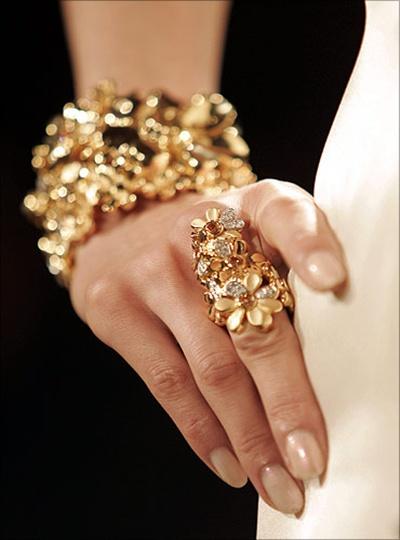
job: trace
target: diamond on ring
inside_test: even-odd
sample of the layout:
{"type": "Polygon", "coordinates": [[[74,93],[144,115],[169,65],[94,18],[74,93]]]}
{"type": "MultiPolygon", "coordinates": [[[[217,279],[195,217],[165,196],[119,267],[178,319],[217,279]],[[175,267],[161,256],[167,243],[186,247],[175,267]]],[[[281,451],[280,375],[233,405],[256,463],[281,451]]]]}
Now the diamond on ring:
{"type": "Polygon", "coordinates": [[[272,327],[274,314],[285,308],[292,309],[294,304],[292,295],[286,282],[279,274],[270,261],[261,253],[250,253],[247,244],[242,238],[241,231],[246,225],[233,208],[209,208],[206,213],[205,220],[198,218],[192,221],[192,244],[197,277],[206,288],[204,297],[209,306],[209,318],[218,325],[225,326],[232,332],[240,332],[248,325],[267,331],[272,327]]]}

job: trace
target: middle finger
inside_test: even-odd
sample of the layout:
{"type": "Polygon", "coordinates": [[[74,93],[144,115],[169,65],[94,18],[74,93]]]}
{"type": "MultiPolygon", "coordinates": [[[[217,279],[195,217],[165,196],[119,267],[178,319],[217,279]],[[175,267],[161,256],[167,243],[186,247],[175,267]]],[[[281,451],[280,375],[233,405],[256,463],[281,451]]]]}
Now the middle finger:
{"type": "Polygon", "coordinates": [[[247,370],[236,353],[229,335],[222,329],[217,327],[206,317],[202,300],[198,290],[187,284],[182,287],[182,282],[174,295],[168,286],[164,291],[169,297],[173,294],[175,306],[173,317],[171,317],[170,302],[157,301],[153,308],[175,336],[191,368],[198,387],[224,427],[237,456],[252,482],[265,501],[286,513],[297,513],[302,509],[304,502],[302,490],[285,468],[274,440],[261,402],[256,388],[247,370]]]}

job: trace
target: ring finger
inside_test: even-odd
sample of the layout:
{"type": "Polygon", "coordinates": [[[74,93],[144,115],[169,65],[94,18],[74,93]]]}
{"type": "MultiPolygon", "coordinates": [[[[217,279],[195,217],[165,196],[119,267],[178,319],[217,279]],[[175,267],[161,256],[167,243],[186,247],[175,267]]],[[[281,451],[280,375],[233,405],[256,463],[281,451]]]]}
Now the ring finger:
{"type": "Polygon", "coordinates": [[[231,337],[239,356],[249,371],[256,385],[267,415],[270,427],[281,454],[290,472],[298,479],[307,480],[320,476],[325,468],[327,456],[327,442],[323,418],[306,371],[298,337],[285,312],[274,315],[273,327],[266,333],[248,325],[242,333],[231,332],[231,337]]]}

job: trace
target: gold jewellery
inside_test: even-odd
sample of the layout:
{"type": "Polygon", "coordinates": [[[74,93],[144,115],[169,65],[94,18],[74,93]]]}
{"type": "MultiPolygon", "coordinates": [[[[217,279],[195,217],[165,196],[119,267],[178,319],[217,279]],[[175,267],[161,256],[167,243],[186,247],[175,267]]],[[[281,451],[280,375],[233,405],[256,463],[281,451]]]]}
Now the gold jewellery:
{"type": "Polygon", "coordinates": [[[37,172],[36,190],[25,197],[23,206],[45,232],[38,242],[39,249],[46,254],[49,271],[67,285],[73,264],[74,247],[88,238],[95,231],[97,215],[118,209],[131,210],[142,199],[169,199],[179,192],[191,190],[214,196],[228,189],[239,187],[254,182],[256,178],[246,160],[248,147],[235,124],[237,113],[233,106],[220,94],[195,94],[187,104],[179,104],[157,90],[141,98],[135,96],[119,97],[112,82],[104,81],[95,89],[92,96],[65,105],[62,115],[56,117],[46,126],[46,137],[43,143],[33,149],[32,165],[37,172]]]}
{"type": "Polygon", "coordinates": [[[269,330],[273,322],[273,314],[281,311],[285,308],[293,309],[294,304],[292,295],[286,282],[278,273],[270,261],[261,253],[249,254],[247,244],[243,239],[241,232],[246,224],[232,208],[221,209],[211,208],[206,211],[205,219],[196,219],[191,222],[192,229],[193,267],[198,279],[205,288],[204,298],[209,306],[209,318],[218,325],[227,327],[230,331],[239,332],[245,328],[246,323],[265,331],[269,330]]]}

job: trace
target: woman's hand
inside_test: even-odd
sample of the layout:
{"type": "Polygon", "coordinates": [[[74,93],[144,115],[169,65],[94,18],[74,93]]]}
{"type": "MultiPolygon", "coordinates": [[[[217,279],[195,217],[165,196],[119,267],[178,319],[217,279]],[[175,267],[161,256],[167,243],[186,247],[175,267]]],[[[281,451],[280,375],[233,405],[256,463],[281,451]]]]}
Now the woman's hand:
{"type": "Polygon", "coordinates": [[[328,450],[323,418],[306,372],[298,339],[285,311],[276,315],[272,329],[267,334],[248,327],[242,334],[230,334],[208,320],[201,288],[192,270],[191,257],[190,222],[212,206],[232,206],[249,220],[254,230],[253,248],[262,250],[282,273],[290,266],[311,287],[321,290],[333,290],[346,280],[346,273],[341,249],[325,217],[308,194],[293,184],[266,180],[239,190],[227,193],[211,202],[195,194],[187,194],[165,203],[147,203],[144,212],[134,212],[124,217],[112,216],[107,225],[77,250],[71,290],[72,302],[77,312],[99,338],[122,355],[141,377],[155,397],[171,417],[197,455],[226,482],[235,487],[242,487],[249,477],[263,499],[272,506],[285,513],[299,513],[304,503],[302,480],[319,476],[325,469],[328,450]]]}

